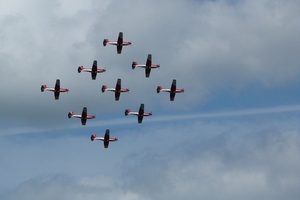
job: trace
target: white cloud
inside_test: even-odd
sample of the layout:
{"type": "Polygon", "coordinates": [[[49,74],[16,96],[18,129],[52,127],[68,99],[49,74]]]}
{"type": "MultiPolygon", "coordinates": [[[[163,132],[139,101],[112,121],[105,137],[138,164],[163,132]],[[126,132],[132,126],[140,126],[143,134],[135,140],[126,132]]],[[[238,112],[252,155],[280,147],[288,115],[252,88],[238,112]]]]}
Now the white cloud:
{"type": "Polygon", "coordinates": [[[124,85],[132,90],[128,95],[122,95],[119,105],[120,109],[143,102],[151,107],[164,106],[171,107],[164,100],[166,95],[154,93],[158,84],[168,86],[173,78],[177,78],[178,86],[186,89],[184,96],[178,95],[176,108],[184,110],[193,110],[193,106],[205,101],[212,91],[234,87],[242,88],[257,81],[271,87],[297,81],[300,73],[298,55],[300,51],[297,41],[299,33],[298,1],[262,1],[258,2],[244,1],[232,4],[225,1],[183,2],[135,2],[135,6],[130,5],[134,2],[114,2],[77,1],[71,5],[69,1],[41,2],[32,2],[21,7],[22,1],[17,4],[7,5],[9,9],[1,15],[1,43],[0,64],[5,66],[1,71],[1,84],[6,84],[6,88],[1,88],[2,100],[1,112],[7,113],[7,120],[15,119],[33,125],[35,120],[44,125],[43,114],[48,113],[50,121],[55,122],[55,118],[62,115],[53,106],[52,95],[39,92],[40,84],[54,84],[56,78],[60,78],[63,86],[70,88],[69,95],[61,95],[61,102],[56,104],[56,108],[61,110],[80,109],[86,104],[96,112],[100,111],[98,100],[105,106],[104,113],[116,107],[111,101],[111,94],[100,94],[101,84],[113,84],[117,78],[122,78],[124,85]],[[152,71],[151,78],[146,80],[142,69],[132,70],[130,66],[133,60],[144,62],[148,53],[153,53],[153,62],[161,63],[161,69],[152,71]],[[116,39],[119,31],[124,31],[124,39],[133,41],[132,47],[125,47],[122,55],[117,55],[114,46],[102,47],[103,38],[116,39]],[[94,59],[98,59],[99,67],[107,67],[107,73],[98,75],[98,81],[91,81],[87,74],[78,74],[76,70],[78,65],[90,66],[94,59]],[[25,114],[37,110],[29,119],[25,114]],[[11,116],[10,112],[19,113],[11,116]]]}
{"type": "MultiPolygon", "coordinates": [[[[75,138],[66,136],[64,142],[60,140],[53,140],[41,141],[41,146],[46,147],[45,152],[37,151],[33,140],[29,144],[35,152],[35,162],[39,162],[39,171],[34,167],[29,171],[31,163],[21,169],[37,175],[25,181],[16,188],[1,194],[2,200],[24,197],[23,199],[53,198],[58,199],[82,199],[86,198],[93,199],[99,198],[138,199],[196,199],[203,198],[218,199],[222,198],[229,199],[251,199],[255,198],[280,199],[288,195],[290,199],[297,199],[299,195],[298,189],[300,184],[298,176],[300,164],[299,124],[299,118],[295,119],[290,118],[285,120],[272,118],[272,120],[263,124],[256,121],[240,122],[226,121],[222,124],[217,122],[199,122],[187,127],[179,126],[152,127],[141,132],[132,133],[129,129],[123,130],[118,142],[111,145],[109,149],[103,149],[102,144],[98,145],[89,141],[84,143],[81,137],[75,138]],[[51,169],[52,172],[48,175],[41,173],[51,169]],[[40,157],[41,152],[46,157],[47,162],[40,157]],[[283,126],[294,124],[282,131],[283,126]],[[65,145],[65,150],[62,151],[61,145],[65,145]],[[50,163],[48,167],[45,163],[50,163]]],[[[11,156],[16,156],[12,152],[11,156]]]]}
{"type": "MultiPolygon", "coordinates": [[[[255,116],[260,116],[274,114],[294,113],[300,111],[300,105],[295,105],[293,106],[283,106],[264,108],[257,108],[240,110],[230,111],[229,110],[220,112],[208,113],[187,114],[171,115],[161,115],[157,116],[145,117],[145,121],[156,123],[164,123],[177,121],[188,120],[196,120],[205,119],[238,117],[255,116]]],[[[71,124],[71,123],[67,126],[61,126],[55,129],[50,125],[46,127],[34,128],[29,128],[25,126],[16,127],[0,129],[0,135],[28,134],[42,132],[46,132],[51,130],[54,131],[71,130],[84,128],[78,120],[74,118],[75,122],[71,124]]],[[[136,124],[137,120],[135,116],[130,116],[126,118],[117,118],[108,120],[88,121],[90,127],[98,127],[119,126],[136,124]]]]}
{"type": "MultiPolygon", "coordinates": [[[[199,113],[204,102],[208,101],[210,95],[220,90],[234,88],[243,89],[256,82],[264,88],[288,87],[293,83],[298,83],[300,74],[299,63],[299,12],[300,4],[297,0],[227,1],[127,1],[35,1],[27,2],[20,0],[1,4],[0,31],[1,136],[1,179],[2,181],[0,199],[97,199],[101,198],[128,199],[255,199],[297,199],[299,195],[299,143],[299,107],[279,103],[287,106],[233,111],[199,113]],[[120,140],[105,151],[101,143],[88,141],[91,132],[103,133],[103,126],[113,129],[112,136],[118,136],[120,140]],[[120,102],[114,102],[112,93],[100,93],[101,84],[114,85],[117,78],[122,78],[122,83],[131,90],[129,94],[122,94],[120,102]],[[152,117],[144,119],[145,123],[136,127],[136,119],[123,117],[125,108],[137,109],[142,101],[146,106],[146,110],[155,113],[152,117]],[[156,85],[169,86],[173,78],[177,79],[178,87],[185,87],[186,93],[176,95],[175,102],[169,102],[167,94],[155,94],[156,85]],[[152,71],[149,79],[145,79],[143,69],[131,69],[132,61],[144,62],[148,53],[153,53],[153,62],[161,63],[161,69],[152,71]],[[132,47],[124,47],[122,54],[117,56],[115,46],[102,47],[103,38],[116,39],[119,31],[124,31],[124,39],[133,41],[132,47]],[[62,86],[70,89],[69,94],[61,94],[60,101],[55,101],[51,92],[40,93],[40,84],[54,85],[55,78],[60,78],[62,86]],[[88,74],[77,74],[78,65],[91,66],[93,59],[98,59],[98,66],[107,68],[107,72],[98,76],[93,82],[88,74]],[[67,118],[67,111],[81,112],[83,106],[87,106],[89,113],[98,115],[94,121],[88,121],[86,127],[78,126],[79,121],[67,118]],[[181,113],[183,114],[170,117],[169,113],[181,113]],[[20,135],[15,133],[32,133],[20,135]]],[[[244,102],[235,102],[241,106],[244,102]]]]}

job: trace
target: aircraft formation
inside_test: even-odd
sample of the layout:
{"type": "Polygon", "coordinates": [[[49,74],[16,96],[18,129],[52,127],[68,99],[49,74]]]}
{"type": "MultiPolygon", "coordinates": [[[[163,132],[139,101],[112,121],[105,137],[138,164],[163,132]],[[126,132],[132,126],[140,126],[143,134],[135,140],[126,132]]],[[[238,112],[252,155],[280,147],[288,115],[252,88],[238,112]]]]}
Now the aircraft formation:
{"type": "MultiPolygon", "coordinates": [[[[160,64],[152,64],[152,55],[148,54],[145,64],[139,64],[135,61],[132,62],[132,70],[136,67],[145,68],[145,77],[148,78],[150,77],[151,69],[160,68],[160,64]]],[[[132,44],[130,41],[123,41],[123,32],[119,32],[117,41],[112,41],[108,39],[103,39],[103,46],[110,45],[115,45],[117,49],[117,54],[121,54],[123,46],[128,46],[132,44]]],[[[68,92],[69,90],[68,88],[64,88],[60,86],[60,79],[56,79],[55,86],[53,87],[48,87],[45,83],[41,87],[41,92],[48,91],[54,92],[54,99],[59,101],[60,93],[68,92]]],[[[121,93],[129,92],[129,88],[121,88],[121,79],[119,78],[116,83],[115,87],[110,88],[106,85],[102,85],[101,90],[103,94],[105,91],[109,91],[114,92],[115,96],[115,101],[119,101],[121,93]]],[[[166,92],[170,93],[170,101],[174,101],[176,93],[183,93],[185,89],[177,88],[176,85],[176,79],[173,79],[170,88],[164,88],[161,86],[157,86],[156,93],[166,92]]],[[[97,64],[97,60],[94,60],[91,68],[86,68],[82,65],[77,68],[78,73],[85,72],[91,73],[92,80],[96,80],[98,73],[103,73],[107,70],[103,68],[98,68],[97,64]]],[[[141,103],[138,111],[133,111],[129,108],[125,109],[125,116],[132,115],[137,115],[138,123],[142,123],[144,116],[152,116],[152,112],[148,112],[144,111],[145,104],[141,103]]],[[[97,116],[87,113],[87,107],[83,107],[81,114],[75,114],[74,111],[68,111],[68,118],[81,118],[81,125],[86,125],[87,119],[93,119],[97,116]]],[[[106,129],[103,137],[97,136],[95,133],[90,136],[91,141],[98,140],[103,140],[104,148],[108,148],[109,142],[118,141],[118,138],[110,137],[110,130],[106,129]]]]}

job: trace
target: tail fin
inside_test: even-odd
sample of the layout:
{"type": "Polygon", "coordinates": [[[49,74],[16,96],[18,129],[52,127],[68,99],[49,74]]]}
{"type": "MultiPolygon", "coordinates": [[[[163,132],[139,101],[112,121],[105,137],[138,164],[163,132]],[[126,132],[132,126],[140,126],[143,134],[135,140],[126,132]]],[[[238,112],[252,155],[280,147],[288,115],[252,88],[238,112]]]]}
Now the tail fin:
{"type": "Polygon", "coordinates": [[[71,110],[68,114],[68,118],[71,118],[74,114],[73,110],[72,112],[71,110]]]}
{"type": "Polygon", "coordinates": [[[136,65],[138,65],[138,63],[134,61],[133,61],[132,65],[132,69],[135,69],[136,65]]]}
{"type": "Polygon", "coordinates": [[[82,73],[80,72],[85,68],[83,66],[79,66],[78,69],[78,73],[82,73]]]}
{"type": "Polygon", "coordinates": [[[94,139],[98,136],[96,134],[92,134],[90,139],[92,140],[90,141],[94,141],[94,139]]]}
{"type": "Polygon", "coordinates": [[[161,93],[160,92],[162,88],[162,86],[158,86],[157,89],[157,93],[161,93]]]}
{"type": "Polygon", "coordinates": [[[126,109],[125,112],[125,116],[127,116],[130,111],[131,113],[131,110],[130,109],[126,109]]]}
{"type": "Polygon", "coordinates": [[[102,89],[102,93],[104,93],[107,88],[107,86],[105,85],[103,85],[101,91],[102,89]]]}
{"type": "Polygon", "coordinates": [[[103,42],[103,46],[106,46],[109,41],[109,39],[104,39],[103,42]]]}
{"type": "Polygon", "coordinates": [[[47,87],[47,85],[42,85],[41,88],[41,92],[45,92],[44,91],[47,87]]]}

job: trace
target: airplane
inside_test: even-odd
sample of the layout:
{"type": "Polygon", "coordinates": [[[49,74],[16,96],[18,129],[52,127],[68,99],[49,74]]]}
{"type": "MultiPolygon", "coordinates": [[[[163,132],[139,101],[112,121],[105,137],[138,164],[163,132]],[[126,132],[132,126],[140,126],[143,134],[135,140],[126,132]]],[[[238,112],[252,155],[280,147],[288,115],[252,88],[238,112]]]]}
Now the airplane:
{"type": "Polygon", "coordinates": [[[171,88],[162,88],[162,86],[158,86],[157,89],[157,93],[162,92],[160,91],[165,92],[169,92],[170,94],[170,101],[174,101],[175,95],[177,93],[183,93],[184,91],[184,89],[182,89],[176,88],[176,79],[173,79],[171,86],[171,88]]]}
{"type": "Polygon", "coordinates": [[[86,72],[90,72],[91,74],[92,80],[95,80],[97,75],[97,73],[101,73],[106,72],[106,69],[101,68],[97,68],[97,60],[94,60],[93,63],[92,68],[84,68],[84,66],[82,66],[82,65],[78,67],[78,73],[81,73],[81,71],[86,72]]]}
{"type": "Polygon", "coordinates": [[[103,85],[102,88],[102,92],[103,94],[106,90],[109,91],[115,92],[115,101],[119,101],[120,93],[123,92],[129,92],[129,88],[121,88],[121,79],[119,79],[121,78],[117,79],[117,82],[115,88],[108,88],[107,85],[103,85]]]}
{"type": "Polygon", "coordinates": [[[132,65],[132,69],[136,69],[134,68],[137,67],[145,68],[145,75],[147,79],[150,76],[151,68],[158,68],[161,66],[158,64],[152,64],[152,55],[150,54],[149,53],[147,59],[146,64],[139,64],[135,61],[133,61],[132,65]]]}
{"type": "Polygon", "coordinates": [[[45,84],[41,86],[41,92],[44,92],[46,89],[46,91],[50,91],[54,92],[54,96],[55,100],[58,100],[59,98],[60,92],[67,92],[70,90],[66,88],[61,88],[60,85],[60,79],[56,79],[55,87],[49,87],[45,84]]]}
{"type": "Polygon", "coordinates": [[[109,142],[113,142],[118,140],[118,138],[110,137],[110,131],[111,130],[107,129],[106,130],[104,137],[100,137],[95,134],[92,134],[91,137],[91,141],[98,140],[102,140],[104,145],[104,148],[108,148],[109,144],[109,142]]]}
{"type": "Polygon", "coordinates": [[[103,42],[103,46],[106,46],[108,44],[112,45],[116,45],[117,47],[117,54],[121,54],[122,50],[122,47],[125,46],[131,45],[132,43],[128,41],[123,41],[123,32],[119,32],[118,39],[117,41],[111,41],[108,39],[104,39],[103,42]]]}
{"type": "Polygon", "coordinates": [[[144,112],[144,104],[141,104],[138,112],[134,112],[129,109],[126,109],[125,112],[125,116],[130,115],[134,115],[138,116],[138,123],[142,123],[144,115],[145,116],[150,116],[153,114],[150,112],[144,112]]]}
{"type": "Polygon", "coordinates": [[[87,114],[87,107],[83,107],[82,114],[74,114],[73,110],[72,112],[71,110],[68,114],[68,118],[74,117],[77,118],[81,118],[81,121],[82,125],[86,125],[86,121],[87,119],[91,119],[95,118],[95,115],[87,114]]]}

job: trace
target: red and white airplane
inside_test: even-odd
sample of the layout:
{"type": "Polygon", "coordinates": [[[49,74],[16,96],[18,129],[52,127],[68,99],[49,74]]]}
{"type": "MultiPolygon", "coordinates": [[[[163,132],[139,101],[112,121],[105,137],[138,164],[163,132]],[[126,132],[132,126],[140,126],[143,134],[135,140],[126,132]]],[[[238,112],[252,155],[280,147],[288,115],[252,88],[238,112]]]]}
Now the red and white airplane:
{"type": "Polygon", "coordinates": [[[92,68],[84,68],[84,66],[82,66],[82,65],[78,67],[78,73],[81,73],[82,71],[85,72],[90,72],[91,74],[92,80],[95,80],[97,75],[97,73],[101,73],[106,72],[106,69],[102,68],[97,68],[97,60],[94,60],[93,63],[92,68]]]}
{"type": "Polygon", "coordinates": [[[157,89],[157,93],[158,93],[162,91],[163,92],[169,92],[170,94],[170,101],[174,101],[175,95],[177,93],[183,93],[184,91],[184,89],[176,88],[176,79],[173,79],[171,86],[171,88],[162,88],[162,86],[158,86],[157,89]]]}
{"type": "Polygon", "coordinates": [[[141,104],[138,112],[131,111],[130,109],[126,109],[125,112],[125,116],[130,115],[134,115],[138,116],[138,123],[142,123],[144,115],[145,116],[150,116],[153,114],[150,112],[144,112],[144,104],[141,104]]]}
{"type": "Polygon", "coordinates": [[[151,68],[158,68],[161,66],[158,64],[152,64],[152,55],[150,54],[149,53],[147,59],[146,64],[139,64],[135,61],[133,61],[132,65],[132,69],[136,69],[134,68],[137,67],[145,68],[145,76],[148,78],[150,76],[151,68]]]}
{"type": "Polygon", "coordinates": [[[91,141],[98,140],[99,140],[103,141],[104,145],[104,148],[108,148],[109,144],[109,142],[113,142],[118,140],[118,138],[112,137],[110,137],[110,133],[109,129],[106,129],[106,131],[104,137],[100,137],[95,134],[92,134],[91,137],[91,141]]]}
{"type": "Polygon", "coordinates": [[[56,100],[60,99],[59,98],[60,92],[67,92],[70,90],[66,88],[61,88],[60,85],[60,79],[56,79],[55,87],[49,87],[45,84],[41,86],[41,92],[44,92],[46,89],[46,91],[50,91],[54,92],[55,101],[56,100]]]}
{"type": "Polygon", "coordinates": [[[104,93],[106,91],[110,91],[115,92],[115,101],[119,101],[120,93],[123,92],[129,92],[129,88],[121,88],[121,79],[117,79],[117,82],[115,88],[108,88],[107,85],[103,85],[102,88],[102,93],[104,93]]]}
{"type": "Polygon", "coordinates": [[[111,41],[108,39],[104,39],[103,42],[103,46],[106,46],[108,44],[112,45],[116,45],[117,47],[117,53],[120,54],[121,54],[122,50],[122,47],[125,46],[131,45],[132,43],[128,41],[123,41],[123,32],[119,32],[118,39],[117,41],[111,41]]]}
{"type": "Polygon", "coordinates": [[[82,125],[86,125],[86,121],[87,119],[91,119],[95,118],[95,115],[87,114],[87,107],[83,107],[82,114],[74,114],[73,110],[72,112],[71,110],[68,114],[68,118],[74,117],[77,118],[81,118],[81,121],[82,125]]]}

